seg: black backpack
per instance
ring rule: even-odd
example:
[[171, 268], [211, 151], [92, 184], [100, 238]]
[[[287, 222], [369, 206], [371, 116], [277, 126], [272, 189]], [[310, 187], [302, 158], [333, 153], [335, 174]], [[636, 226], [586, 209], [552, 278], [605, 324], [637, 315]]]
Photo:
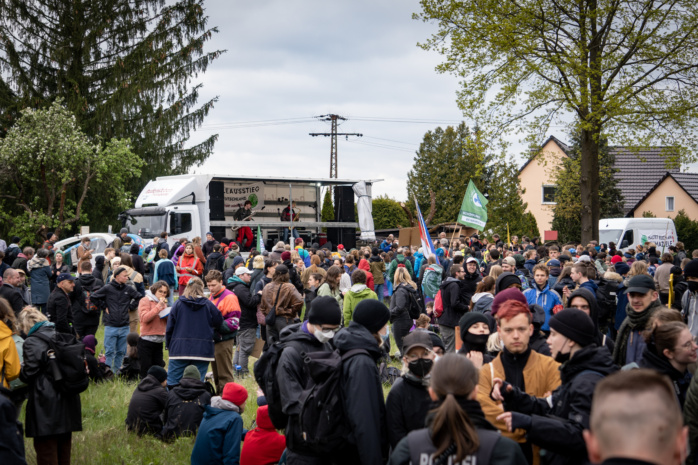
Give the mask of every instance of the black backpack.
[[39, 333], [33, 334], [49, 344], [49, 349], [47, 352], [49, 364], [49, 372], [54, 384], [58, 391], [70, 396], [77, 395], [85, 391], [89, 385], [89, 377], [87, 369], [86, 357], [84, 344], [80, 342], [71, 334], [56, 332], [52, 337]]
[[311, 379], [307, 388], [302, 391], [300, 398], [300, 412], [298, 418], [300, 434], [304, 441], [303, 448], [311, 450], [316, 454], [324, 455], [332, 453], [345, 443], [351, 432], [351, 428], [347, 421], [342, 392], [342, 363], [354, 355], [363, 354], [369, 355], [365, 349], [353, 349], [342, 355], [336, 350], [332, 352], [314, 352], [305, 354], [304, 361], [308, 366]]
[[408, 308], [408, 312], [410, 319], [414, 320], [418, 319], [422, 313], [427, 313], [422, 309], [421, 299], [412, 292], [406, 290], [409, 295], [410, 304]]
[[260, 389], [264, 392], [268, 407], [268, 412], [271, 420], [275, 428], [279, 430], [286, 429], [288, 422], [288, 415], [283, 414], [278, 382], [276, 375], [279, 359], [287, 343], [277, 341], [270, 346], [255, 363], [253, 371], [255, 379]]

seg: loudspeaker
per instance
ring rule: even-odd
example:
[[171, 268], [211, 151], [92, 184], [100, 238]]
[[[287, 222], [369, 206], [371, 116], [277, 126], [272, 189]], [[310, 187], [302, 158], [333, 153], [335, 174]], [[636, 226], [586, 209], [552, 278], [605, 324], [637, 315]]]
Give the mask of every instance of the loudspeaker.
[[213, 181], [209, 183], [209, 195], [210, 221], [225, 221], [224, 198], [224, 182]]
[[[210, 228], [210, 232], [212, 233], [215, 240], [220, 241], [225, 237], [226, 233], [226, 227], [222, 226], [211, 226]], [[236, 236], [232, 238], [228, 238], [231, 240], [236, 240]], [[205, 236], [202, 240], [202, 242], [205, 242]]]
[[336, 245], [342, 244], [347, 251], [351, 249], [356, 247], [356, 230], [353, 228], [327, 228], [327, 241], [332, 243], [333, 250], [336, 250]]
[[354, 194], [351, 186], [337, 186], [334, 188], [335, 200], [335, 221], [340, 222], [355, 222], [354, 207]]

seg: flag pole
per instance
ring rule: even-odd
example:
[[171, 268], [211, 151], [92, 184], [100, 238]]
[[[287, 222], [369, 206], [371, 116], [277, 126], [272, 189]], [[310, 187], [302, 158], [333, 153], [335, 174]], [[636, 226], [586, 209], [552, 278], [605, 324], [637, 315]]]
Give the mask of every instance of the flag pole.
[[511, 243], [510, 234], [509, 225], [507, 221], [507, 241], [508, 247], [511, 247]]

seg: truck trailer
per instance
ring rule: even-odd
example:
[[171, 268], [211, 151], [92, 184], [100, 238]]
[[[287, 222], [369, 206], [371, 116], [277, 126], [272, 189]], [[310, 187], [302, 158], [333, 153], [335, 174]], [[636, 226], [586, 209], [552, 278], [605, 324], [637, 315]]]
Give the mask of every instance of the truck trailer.
[[[256, 244], [257, 228], [259, 224], [266, 248], [282, 238], [284, 228], [295, 227], [306, 243], [325, 241], [321, 228], [327, 228], [327, 240], [335, 246], [341, 243], [347, 248], [355, 246], [357, 229], [361, 228], [361, 239], [376, 240], [370, 211], [372, 184], [381, 180], [319, 179], [222, 175], [199, 175], [160, 176], [149, 182], [138, 196], [134, 208], [127, 210], [120, 215], [123, 225], [130, 233], [137, 234], [146, 240], [157, 237], [165, 230], [168, 234], [168, 244], [172, 245], [183, 237], [190, 239], [199, 236], [204, 242], [206, 232], [211, 232], [217, 241], [225, 238], [236, 240], [238, 227], [250, 227], [255, 237], [252, 244]], [[326, 188], [333, 189], [335, 204], [335, 221], [321, 222], [322, 194]], [[253, 216], [251, 221], [234, 221], [234, 214], [248, 199], [251, 203]], [[292, 201], [297, 205], [294, 211], [298, 218], [292, 225], [287, 221], [281, 221], [281, 213]], [[357, 192], [360, 222], [355, 217], [354, 210], [355, 192]]]

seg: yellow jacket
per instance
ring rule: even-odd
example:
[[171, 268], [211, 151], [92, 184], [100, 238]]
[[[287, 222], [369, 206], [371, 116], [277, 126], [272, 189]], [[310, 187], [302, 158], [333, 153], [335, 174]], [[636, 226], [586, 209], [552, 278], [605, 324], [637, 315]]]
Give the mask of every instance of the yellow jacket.
[[0, 354], [2, 357], [2, 367], [0, 367], [4, 374], [3, 387], [10, 389], [9, 388], [9, 382], [19, 377], [21, 365], [18, 353], [13, 339], [12, 338], [12, 332], [6, 324], [0, 321]]
[[[483, 365], [480, 371], [478, 391], [478, 400], [488, 421], [498, 428], [502, 435], [519, 443], [526, 443], [525, 430], [518, 429], [513, 432], [508, 431], [504, 422], [495, 419], [504, 411], [500, 402], [495, 402], [490, 396], [493, 386], [492, 377], [506, 380], [505, 373], [500, 354], [490, 363]], [[559, 365], [553, 358], [532, 351], [523, 370], [525, 392], [532, 396], [541, 397], [548, 395], [561, 384]], [[539, 449], [533, 446], [534, 465], [539, 464]]]

